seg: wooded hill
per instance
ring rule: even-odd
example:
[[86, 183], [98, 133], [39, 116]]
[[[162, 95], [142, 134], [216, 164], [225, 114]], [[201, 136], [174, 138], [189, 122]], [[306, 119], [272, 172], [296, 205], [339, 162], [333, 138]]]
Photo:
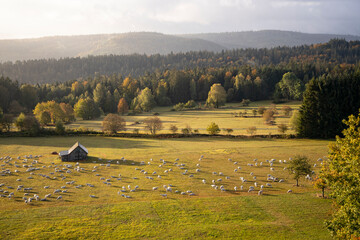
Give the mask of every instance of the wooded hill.
[[328, 42], [331, 39], [337, 38], [349, 41], [360, 40], [359, 36], [324, 34], [311, 34], [296, 32], [271, 30], [261, 31], [233, 32], [223, 33], [188, 34], [182, 35], [168, 35], [159, 33], [147, 32], [141, 32], [114, 34], [82, 35], [83, 36], [58, 36], [28, 39], [0, 40], [0, 62], [23, 60], [38, 59], [84, 57], [91, 55], [95, 56], [102, 55], [112, 55], [147, 54], [159, 54], [163, 55], [173, 53], [183, 53], [191, 51], [203, 51], [218, 52], [222, 50], [228, 50], [240, 48], [269, 48], [281, 46], [293, 46], [308, 45]]
[[286, 46], [290, 47], [294, 46], [307, 45], [322, 43], [328, 42], [331, 39], [344, 39], [348, 41], [353, 41], [360, 40], [360, 36], [345, 35], [325, 34], [313, 34], [297, 32], [288, 31], [272, 30], [265, 30], [261, 31], [250, 31], [238, 32], [216, 33], [192, 34], [186, 34], [180, 36], [191, 38], [196, 38], [205, 40], [213, 42], [218, 44], [228, 49], [247, 48], [272, 48], [280, 46]]
[[[246, 65], [258, 67], [268, 65], [280, 65], [285, 66], [293, 63], [309, 71], [315, 71], [310, 69], [318, 65], [317, 69], [319, 69], [319, 65], [325, 66], [331, 64], [339, 64], [343, 63], [354, 64], [359, 61], [360, 51], [360, 42], [356, 41], [348, 42], [344, 40], [332, 40], [327, 43], [312, 45], [304, 45], [296, 47], [280, 47], [268, 49], [245, 49], [229, 50], [218, 52], [199, 51], [164, 55], [157, 54], [148, 56], [135, 54], [131, 55], [114, 55], [92, 56], [84, 58], [67, 58], [59, 59], [18, 61], [14, 63], [10, 62], [0, 64], [0, 75], [24, 83], [32, 83], [30, 84], [63, 82], [76, 79], [92, 77], [96, 75], [117, 75], [137, 77], [142, 76], [147, 73], [172, 69], [180, 70], [210, 68], [236, 68]], [[314, 75], [310, 72], [307, 74]], [[311, 67], [305, 67], [311, 65]]]

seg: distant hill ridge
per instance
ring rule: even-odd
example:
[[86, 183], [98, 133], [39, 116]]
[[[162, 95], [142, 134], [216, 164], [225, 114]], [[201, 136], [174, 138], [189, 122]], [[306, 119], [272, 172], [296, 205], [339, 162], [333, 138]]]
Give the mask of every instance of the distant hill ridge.
[[214, 42], [225, 47], [229, 49], [244, 48], [271, 48], [281, 46], [288, 46], [288, 47], [304, 45], [309, 45], [319, 43], [323, 43], [327, 42], [331, 39], [337, 38], [338, 39], [344, 39], [348, 41], [353, 41], [360, 40], [360, 36], [347, 35], [325, 34], [315, 34], [296, 32], [289, 31], [271, 30], [264, 30], [260, 31], [253, 31], [235, 32], [215, 33], [193, 34], [189, 34], [179, 35], [188, 38], [196, 38]]
[[360, 40], [359, 36], [327, 34], [311, 34], [287, 31], [269, 30], [263, 31], [232, 32], [224, 33], [186, 34], [180, 35], [168, 35], [159, 33], [147, 32], [140, 32], [113, 34], [81, 35], [82, 36], [58, 36], [27, 39], [0, 40], [0, 62], [21, 60], [40, 59], [75, 57], [85, 57], [89, 55], [114, 55], [145, 54], [149, 55], [154, 54], [164, 54], [205, 50], [207, 51], [218, 52], [222, 50], [238, 48], [268, 48], [280, 46], [292, 46], [307, 45], [326, 42], [333, 38], [342, 38], [348, 41], [355, 40]]

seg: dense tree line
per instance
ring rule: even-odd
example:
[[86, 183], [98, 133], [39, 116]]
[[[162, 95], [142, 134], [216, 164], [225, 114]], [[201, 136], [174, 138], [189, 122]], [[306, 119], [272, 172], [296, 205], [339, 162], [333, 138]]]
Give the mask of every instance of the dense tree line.
[[306, 91], [304, 93], [304, 97], [300, 112], [298, 131], [301, 136], [313, 138], [331, 138], [341, 134], [341, 132], [345, 127], [342, 120], [347, 118], [349, 115], [358, 113], [360, 106], [360, 66], [340, 65], [331, 70], [332, 71], [317, 78], [313, 78], [307, 85]]
[[74, 79], [93, 77], [96, 75], [105, 75], [122, 74], [124, 77], [130, 75], [137, 78], [149, 72], [163, 71], [169, 69], [173, 69], [182, 70], [200, 68], [218, 68], [223, 67], [230, 68], [234, 67], [237, 68], [243, 65], [260, 66], [281, 64], [283, 67], [288, 65], [300, 79], [306, 78], [310, 79], [314, 74], [322, 71], [322, 65], [327, 64], [337, 64], [344, 63], [354, 64], [358, 62], [358, 58], [360, 54], [360, 42], [356, 41], [348, 42], [344, 40], [334, 39], [327, 43], [308, 46], [290, 47], [280, 47], [268, 49], [242, 49], [223, 51], [219, 53], [201, 51], [163, 55], [157, 54], [148, 56], [139, 54], [125, 55], [89, 56], [85, 58], [79, 58], [48, 59], [8, 62], [0, 63], [0, 75], [6, 76], [23, 83], [32, 83], [30, 84], [64, 82]]

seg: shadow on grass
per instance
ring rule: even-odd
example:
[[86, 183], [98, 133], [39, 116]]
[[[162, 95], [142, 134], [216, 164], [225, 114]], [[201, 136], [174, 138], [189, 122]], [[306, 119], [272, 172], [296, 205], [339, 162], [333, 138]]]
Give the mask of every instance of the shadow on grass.
[[[53, 151], [60, 152], [58, 151], [67, 150], [72, 147], [74, 143], [79, 142], [87, 148], [91, 153], [91, 148], [108, 148], [123, 149], [152, 148], [153, 146], [150, 141], [145, 141], [140, 138], [118, 138], [99, 136], [60, 136], [53, 136], [49, 137], [18, 137], [0, 138], [0, 145], [20, 145], [24, 146], [45, 147], [54, 147]], [[36, 153], [36, 149], [34, 149], [34, 154]]]

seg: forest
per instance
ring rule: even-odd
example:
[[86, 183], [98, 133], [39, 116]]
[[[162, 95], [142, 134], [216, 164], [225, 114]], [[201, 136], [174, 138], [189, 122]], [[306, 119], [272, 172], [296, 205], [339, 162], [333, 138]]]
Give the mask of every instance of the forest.
[[[205, 69], [210, 68], [222, 68], [231, 69], [246, 65], [259, 67], [268, 66], [279, 65], [283, 68], [292, 68], [294, 72], [298, 70], [294, 68], [302, 68], [302, 71], [307, 70], [312, 76], [314, 71], [318, 74], [322, 71], [321, 67], [329, 67], [333, 64], [347, 63], [352, 64], [356, 64], [360, 53], [360, 41], [352, 41], [348, 42], [342, 39], [332, 39], [328, 43], [312, 45], [306, 45], [295, 47], [284, 47], [253, 49], [252, 48], [223, 51], [218, 53], [205, 51], [181, 53], [164, 55], [157, 54], [153, 55], [141, 55], [137, 54], [129, 55], [114, 55], [94, 56], [70, 58], [33, 60], [0, 63], [0, 75], [22, 83], [38, 84], [51, 83], [59, 83], [77, 79], [85, 79], [99, 75], [104, 75], [108, 76], [120, 73], [123, 77], [130, 76], [137, 78], [144, 75], [158, 71], [173, 70]], [[298, 76], [302, 79], [305, 76]]]

